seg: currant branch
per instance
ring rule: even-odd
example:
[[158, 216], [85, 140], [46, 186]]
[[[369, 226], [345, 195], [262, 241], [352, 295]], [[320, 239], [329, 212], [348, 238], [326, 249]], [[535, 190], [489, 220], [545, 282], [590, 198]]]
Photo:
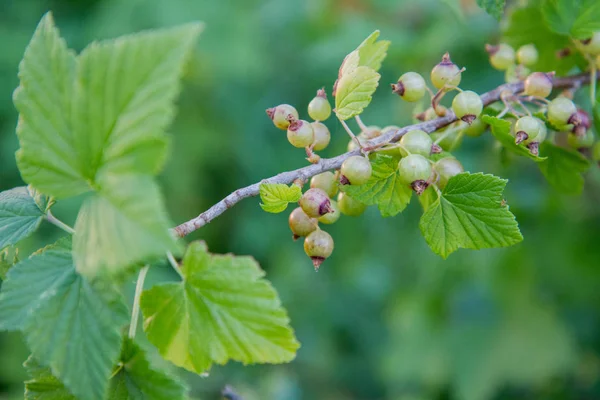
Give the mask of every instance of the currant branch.
[[[245, 198], [258, 196], [260, 185], [264, 183], [271, 183], [290, 184], [296, 181], [306, 182], [312, 177], [326, 171], [339, 169], [347, 158], [361, 154], [361, 149], [356, 149], [329, 159], [321, 159], [318, 163], [294, 170], [281, 173], [248, 186], [236, 190], [214, 205], [194, 218], [179, 225], [172, 230], [178, 237], [183, 237], [206, 225]], [[432, 133], [456, 121], [457, 117], [449, 108], [445, 116], [416, 124], [410, 125], [387, 133], [366, 142], [363, 147], [362, 151], [371, 151], [384, 145], [397, 142], [406, 133], [413, 130], [422, 130], [428, 133]], [[523, 92], [524, 82], [519, 82], [504, 84], [480, 96], [481, 100], [485, 106], [501, 100], [508, 94], [513, 95]], [[567, 77], [552, 78], [552, 86], [556, 89], [567, 89], [576, 88], [590, 83], [592, 74], [584, 73]]]

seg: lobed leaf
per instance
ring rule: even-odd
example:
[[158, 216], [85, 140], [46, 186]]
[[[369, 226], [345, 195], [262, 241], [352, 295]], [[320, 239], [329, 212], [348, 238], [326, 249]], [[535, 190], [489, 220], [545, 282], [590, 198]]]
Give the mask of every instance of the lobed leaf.
[[560, 35], [569, 36], [578, 39], [584, 39], [589, 38], [592, 34], [600, 29], [600, 3], [596, 0], [544, 0], [541, 6], [541, 11], [545, 21], [550, 30]]
[[367, 37], [356, 50], [358, 51], [358, 66], [365, 66], [377, 71], [381, 68], [381, 64], [387, 55], [387, 50], [392, 42], [385, 40], [377, 41], [380, 35], [380, 31], [376, 30]]
[[500, 20], [502, 18], [506, 4], [506, 0], [477, 0], [477, 4], [490, 15], [496, 19], [496, 20]]
[[289, 186], [282, 184], [278, 184], [264, 183], [259, 186], [259, 191], [262, 202], [261, 206], [263, 210], [272, 213], [279, 213], [285, 210], [289, 203], [294, 203], [299, 201], [302, 195], [301, 187], [293, 184]]
[[0, 192], [0, 249], [14, 244], [27, 237], [37, 229], [45, 214], [45, 210], [40, 209], [38, 205], [26, 187], [18, 187], [6, 191]]
[[548, 156], [546, 160], [538, 164], [541, 172], [555, 189], [566, 194], [577, 195], [581, 194], [584, 184], [584, 179], [581, 174], [590, 168], [591, 164], [586, 158], [577, 151], [557, 146], [547, 142], [541, 144], [544, 153]]
[[31, 354], [23, 365], [31, 379], [25, 381], [25, 392], [24, 396], [25, 400], [77, 400], [52, 373], [50, 368], [42, 366]]
[[371, 68], [364, 66], [359, 66], [352, 72], [341, 77], [337, 84], [336, 95], [335, 99], [336, 107], [335, 111], [339, 119], [346, 120], [360, 114], [368, 106], [372, 99], [372, 95], [378, 86], [380, 75]]

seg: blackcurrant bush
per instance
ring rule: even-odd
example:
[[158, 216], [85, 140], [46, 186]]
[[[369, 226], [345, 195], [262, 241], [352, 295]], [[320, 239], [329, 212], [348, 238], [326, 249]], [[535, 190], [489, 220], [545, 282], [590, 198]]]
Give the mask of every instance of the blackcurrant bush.
[[538, 52], [534, 44], [528, 44], [522, 46], [518, 49], [516, 54], [518, 63], [527, 66], [534, 66], [537, 62], [539, 57]]
[[337, 194], [338, 190], [338, 183], [334, 172], [327, 171], [320, 174], [313, 176], [310, 182], [310, 188], [317, 188], [322, 190], [331, 198]]
[[583, 40], [576, 40], [575, 42], [576, 46], [581, 52], [592, 55], [600, 55], [600, 31], [594, 33], [591, 37]]
[[467, 136], [474, 137], [478, 137], [482, 135], [486, 130], [488, 127], [488, 125], [480, 119], [478, 118], [470, 125], [466, 127], [463, 131]]
[[366, 210], [367, 206], [363, 203], [359, 201], [352, 198], [345, 193], [340, 191], [337, 201], [340, 212], [345, 215], [354, 217], [359, 216]]
[[326, 192], [320, 189], [316, 188], [311, 188], [304, 193], [301, 198], [299, 204], [302, 209], [308, 216], [313, 218], [317, 218], [327, 213], [332, 211], [329, 198]]
[[578, 135], [574, 133], [569, 133], [567, 137], [567, 141], [570, 147], [577, 149], [584, 149], [592, 147], [595, 139], [594, 134], [590, 129], [582, 135]]
[[427, 188], [429, 184], [428, 180], [430, 179], [432, 172], [432, 168], [428, 159], [421, 155], [417, 154], [412, 154], [401, 159], [399, 163], [399, 179], [404, 183], [411, 186], [414, 191], [419, 195]]
[[325, 231], [318, 229], [313, 232], [306, 237], [304, 243], [304, 248], [305, 252], [311, 259], [316, 270], [318, 270], [323, 261], [329, 257], [332, 253], [334, 248], [334, 242], [331, 236]]
[[400, 151], [404, 156], [409, 155], [405, 152], [412, 154], [419, 154], [428, 158], [431, 152], [433, 141], [430, 136], [425, 132], [421, 130], [411, 130], [402, 136], [400, 143], [401, 146]]
[[312, 99], [308, 106], [308, 113], [311, 118], [316, 121], [324, 121], [328, 119], [331, 114], [331, 106], [327, 98], [327, 95], [323, 87], [317, 91], [316, 97]]
[[490, 57], [490, 62], [493, 67], [498, 70], [505, 70], [515, 63], [515, 52], [513, 48], [506, 44], [502, 43], [496, 46], [490, 45], [486, 45], [486, 50]]
[[391, 85], [393, 92], [399, 95], [403, 99], [409, 102], [415, 102], [420, 100], [424, 95], [426, 91], [426, 85], [425, 81], [421, 75], [415, 72], [408, 72], [400, 76], [397, 83]]
[[527, 144], [535, 140], [539, 133], [542, 128], [542, 125], [537, 118], [529, 116], [525, 116], [518, 119], [515, 124], [514, 128], [515, 136], [515, 143], [518, 144], [522, 143]]
[[303, 148], [309, 146], [313, 143], [314, 139], [314, 133], [312, 125], [308, 122], [303, 120], [293, 120], [290, 124], [287, 131], [287, 137], [289, 142], [295, 147], [299, 148]]
[[461, 79], [461, 72], [459, 67], [451, 61], [449, 53], [445, 53], [443, 57], [441, 62], [434, 67], [431, 72], [431, 79], [432, 83], [436, 88], [441, 89], [446, 85], [453, 86], [459, 86]]
[[479, 95], [472, 91], [464, 91], [457, 94], [454, 98], [452, 104], [452, 108], [457, 117], [470, 125], [481, 113], [483, 109], [483, 104]]
[[335, 200], [331, 200], [331, 207], [333, 211], [326, 214], [318, 218], [318, 221], [324, 224], [331, 224], [336, 223], [340, 216], [340, 213], [339, 208], [336, 201]]
[[368, 181], [372, 174], [372, 168], [368, 159], [361, 156], [351, 156], [344, 161], [340, 170], [341, 174], [340, 179], [340, 184], [362, 185]]
[[437, 173], [438, 177], [438, 181], [437, 183], [440, 189], [444, 189], [450, 178], [464, 171], [462, 164], [456, 159], [451, 157], [447, 157], [441, 159], [434, 164], [433, 169]]
[[553, 87], [552, 82], [553, 73], [534, 72], [527, 77], [524, 83], [524, 94], [532, 96], [540, 97], [545, 98], [550, 95]]
[[290, 228], [293, 234], [294, 240], [300, 237], [306, 236], [312, 232], [317, 228], [318, 224], [316, 219], [310, 217], [303, 211], [301, 207], [298, 207], [290, 213], [288, 221]]
[[318, 151], [325, 149], [329, 145], [331, 137], [330, 132], [326, 125], [325, 125], [320, 122], [317, 121], [310, 123], [314, 133], [314, 141], [313, 143], [314, 145], [313, 150]]
[[293, 106], [286, 104], [282, 104], [275, 107], [267, 109], [266, 112], [269, 117], [273, 122], [276, 127], [283, 130], [287, 130], [290, 124], [290, 121], [299, 119], [299, 115], [297, 111]]
[[565, 97], [557, 97], [548, 104], [547, 116], [550, 123], [560, 130], [566, 129], [568, 124], [579, 125], [577, 124], [573, 124], [575, 118], [577, 120], [577, 109], [573, 101]]

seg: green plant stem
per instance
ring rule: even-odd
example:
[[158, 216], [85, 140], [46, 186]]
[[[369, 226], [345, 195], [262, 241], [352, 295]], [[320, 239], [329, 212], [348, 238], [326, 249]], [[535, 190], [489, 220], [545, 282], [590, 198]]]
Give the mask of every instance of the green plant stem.
[[344, 128], [353, 141], [354, 140], [357, 145], [362, 149], [362, 146], [360, 142], [346, 123], [345, 121], [339, 118], [338, 118]]
[[75, 230], [71, 227], [58, 219], [52, 214], [50, 210], [48, 210], [46, 214], [46, 217], [47, 221], [51, 223], [72, 235], [75, 233]]
[[592, 108], [595, 104], [596, 100], [596, 80], [592, 78], [597, 75], [597, 68], [595, 62], [591, 62], [590, 84], [590, 93]]
[[144, 284], [145, 279], [150, 265], [145, 265], [140, 271], [137, 279], [132, 310], [131, 320], [129, 328], [129, 332], [128, 336], [132, 339], [135, 338], [138, 321], [140, 310], [140, 301], [143, 290]]
[[177, 262], [173, 255], [169, 250], [166, 254], [167, 254], [167, 258], [169, 262], [173, 268], [180, 276], [183, 280], [183, 276], [180, 270], [179, 264]]

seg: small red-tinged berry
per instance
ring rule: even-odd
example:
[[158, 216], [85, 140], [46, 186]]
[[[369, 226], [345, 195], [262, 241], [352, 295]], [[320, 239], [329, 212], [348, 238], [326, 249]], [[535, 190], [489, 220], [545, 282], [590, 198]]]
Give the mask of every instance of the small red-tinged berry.
[[308, 106], [308, 113], [311, 118], [316, 121], [324, 121], [328, 119], [331, 114], [331, 106], [327, 98], [327, 95], [324, 88], [318, 90], [316, 95], [311, 101]]
[[317, 188], [323, 190], [331, 199], [337, 194], [338, 190], [338, 184], [336, 176], [332, 171], [327, 171], [320, 174], [316, 175], [311, 178], [310, 184], [310, 188]]
[[518, 119], [515, 124], [514, 128], [515, 136], [515, 144], [522, 144], [520, 143], [528, 144], [536, 139], [542, 127], [540, 120], [534, 117], [529, 116], [525, 116]]
[[600, 141], [595, 143], [592, 149], [592, 158], [600, 167]]
[[517, 51], [516, 55], [518, 63], [530, 67], [534, 65], [538, 62], [539, 56], [538, 52], [534, 44], [528, 44], [520, 47]]
[[332, 212], [332, 209], [330, 204], [330, 200], [326, 192], [320, 189], [316, 188], [311, 188], [304, 193], [300, 199], [299, 204], [302, 209], [308, 216], [313, 218], [317, 218], [327, 213]]
[[478, 137], [482, 135], [487, 129], [488, 125], [480, 119], [478, 118], [470, 125], [466, 127], [463, 131], [467, 136], [474, 137]]
[[547, 115], [549, 122], [559, 130], [565, 130], [569, 124], [575, 125], [579, 125], [576, 106], [571, 100], [565, 97], [557, 97], [550, 102], [548, 106]]
[[524, 83], [524, 94], [528, 95], [533, 96], [544, 98], [548, 97], [552, 91], [553, 86], [552, 83], [552, 79], [556, 73], [552, 72], [548, 73], [538, 72], [534, 72], [528, 76]]
[[584, 136], [591, 126], [590, 118], [587, 112], [579, 108], [578, 107], [576, 117], [574, 117], [579, 123], [578, 125], [573, 127], [572, 132], [579, 136]]
[[452, 104], [452, 108], [457, 117], [461, 120], [470, 124], [480, 115], [483, 109], [483, 103], [479, 95], [472, 91], [464, 91], [457, 94], [454, 98]]
[[421, 130], [412, 130], [403, 135], [399, 143], [402, 147], [400, 149], [401, 154], [405, 156], [409, 154], [419, 154], [428, 158], [431, 153], [433, 142], [429, 134]]
[[586, 149], [592, 147], [595, 139], [594, 134], [590, 129], [582, 135], [578, 135], [574, 133], [569, 133], [567, 137], [567, 141], [569, 146], [575, 149]]
[[379, 126], [371, 125], [373, 126], [369, 126], [362, 132], [361, 132], [367, 140], [370, 140], [377, 137], [381, 135], [381, 129]]
[[359, 216], [365, 212], [367, 205], [359, 201], [352, 198], [345, 193], [340, 191], [337, 201], [340, 212], [345, 215], [355, 217]]
[[372, 174], [372, 168], [368, 159], [361, 156], [351, 156], [344, 161], [341, 167], [340, 183], [344, 185], [362, 185], [368, 181]]
[[442, 89], [445, 85], [454, 86], [459, 86], [461, 79], [461, 71], [459, 67], [451, 61], [449, 53], [445, 53], [443, 57], [441, 62], [434, 67], [431, 72], [431, 78], [432, 84], [438, 89]]
[[269, 117], [273, 122], [276, 127], [283, 130], [287, 130], [289, 126], [291, 121], [296, 120], [300, 117], [297, 111], [293, 106], [286, 104], [282, 104], [275, 107], [267, 109], [266, 112]]
[[302, 209], [301, 207], [298, 207], [292, 211], [289, 216], [288, 223], [293, 235], [294, 240], [300, 237], [303, 237], [308, 235], [316, 229], [318, 225], [317, 220], [308, 216]]
[[490, 62], [493, 67], [498, 70], [505, 70], [515, 63], [515, 52], [513, 48], [506, 44], [502, 43], [496, 46], [487, 44], [485, 48], [490, 57]]
[[402, 182], [408, 185], [419, 195], [429, 186], [429, 180], [432, 174], [432, 168], [428, 159], [421, 155], [413, 154], [401, 159], [399, 163], [399, 177]]
[[330, 142], [331, 136], [330, 132], [326, 125], [325, 125], [320, 122], [317, 121], [310, 123], [314, 133], [314, 137], [313, 148], [316, 152], [324, 149], [328, 146]]
[[442, 189], [446, 186], [450, 178], [464, 171], [462, 164], [456, 159], [452, 157], [447, 157], [441, 159], [434, 164], [433, 169], [437, 173], [438, 179], [437, 183], [439, 188]]
[[318, 218], [318, 222], [325, 224], [332, 224], [336, 222], [340, 217], [340, 213], [339, 208], [336, 201], [335, 200], [331, 200], [331, 207], [333, 211], [322, 216]]
[[577, 48], [582, 52], [586, 54], [593, 55], [600, 55], [600, 31], [596, 31], [591, 37], [581, 40], [576, 40], [575, 43]]
[[331, 236], [325, 231], [318, 229], [313, 232], [306, 237], [304, 243], [304, 248], [305, 252], [311, 259], [316, 271], [318, 271], [321, 264], [332, 254], [334, 247], [334, 242]]
[[391, 85], [393, 92], [399, 95], [404, 100], [411, 102], [419, 101], [425, 95], [426, 89], [426, 85], [425, 81], [421, 75], [415, 72], [408, 72], [400, 76], [397, 83]]
[[289, 142], [295, 147], [299, 148], [303, 148], [309, 146], [313, 143], [314, 139], [314, 133], [312, 125], [308, 122], [304, 120], [292, 120], [288, 128], [287, 133], [287, 137]]

